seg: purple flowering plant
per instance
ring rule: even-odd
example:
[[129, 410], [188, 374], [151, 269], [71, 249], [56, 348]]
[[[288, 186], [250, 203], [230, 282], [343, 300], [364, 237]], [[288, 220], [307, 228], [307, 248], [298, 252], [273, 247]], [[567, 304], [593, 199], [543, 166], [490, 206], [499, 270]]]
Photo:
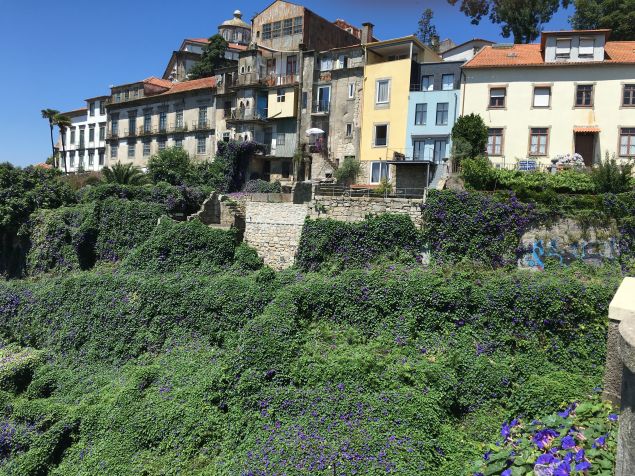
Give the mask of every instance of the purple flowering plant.
[[615, 465], [616, 441], [618, 426], [618, 418], [612, 406], [606, 402], [602, 402], [597, 395], [582, 403], [569, 405], [565, 410], [531, 422], [518, 419], [503, 423], [501, 430], [502, 441], [486, 447], [482, 460], [475, 464], [472, 469], [472, 474], [477, 475], [484, 474], [506, 476], [587, 476], [612, 474]]

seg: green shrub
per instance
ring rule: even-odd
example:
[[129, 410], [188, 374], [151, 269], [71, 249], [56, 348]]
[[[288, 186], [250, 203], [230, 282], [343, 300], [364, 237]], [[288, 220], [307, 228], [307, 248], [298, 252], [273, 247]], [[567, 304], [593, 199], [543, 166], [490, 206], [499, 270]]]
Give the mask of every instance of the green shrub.
[[481, 155], [486, 149], [488, 138], [488, 129], [480, 115], [476, 114], [470, 114], [468, 115], [460, 116], [456, 121], [452, 129], [452, 140], [458, 144], [465, 144], [462, 148], [466, 156], [464, 157], [455, 157], [458, 159], [473, 158]]
[[167, 148], [158, 152], [149, 159], [148, 164], [148, 174], [153, 183], [165, 182], [171, 185], [180, 185], [190, 183], [192, 164], [189, 155], [184, 149], [176, 147], [177, 148]]
[[609, 158], [608, 152], [605, 160], [600, 162], [592, 171], [592, 180], [597, 190], [601, 193], [623, 193], [633, 190], [633, 163], [619, 164], [615, 156]]
[[30, 276], [52, 271], [61, 272], [80, 269], [89, 269], [95, 264], [95, 243], [98, 232], [97, 228], [95, 204], [87, 204], [70, 207], [64, 207], [53, 210], [41, 210], [32, 214], [30, 226], [30, 234], [31, 248], [27, 257], [27, 271]]
[[256, 250], [244, 243], [240, 243], [236, 248], [234, 256], [234, 262], [233, 269], [243, 271], [256, 271], [261, 269], [264, 265], [263, 259], [258, 254]]
[[43, 352], [28, 348], [20, 348], [14, 345], [11, 345], [0, 349], [0, 389], [5, 391], [18, 392], [24, 391], [29, 385], [33, 376], [35, 369], [43, 363]]
[[281, 193], [282, 189], [281, 185], [279, 181], [274, 182], [270, 182], [259, 179], [251, 180], [246, 183], [243, 188], [242, 191], [246, 193]]
[[158, 272], [186, 272], [195, 270], [211, 273], [232, 263], [236, 246], [236, 237], [234, 232], [215, 229], [207, 226], [198, 220], [180, 223], [165, 219], [154, 229], [146, 241], [137, 246], [122, 263], [123, 269], [131, 271]]
[[298, 266], [306, 270], [315, 270], [330, 262], [336, 262], [345, 266], [350, 265], [362, 265], [378, 259], [383, 255], [409, 253], [412, 261], [422, 248], [421, 236], [408, 215], [383, 214], [375, 216], [369, 216], [365, 221], [351, 224], [329, 219], [307, 219], [303, 228], [296, 262]]
[[461, 163], [461, 175], [464, 180], [467, 187], [476, 190], [493, 190], [496, 185], [496, 175], [495, 171], [487, 157], [480, 156], [470, 159], [464, 159]]
[[356, 178], [360, 172], [361, 168], [361, 162], [354, 157], [345, 157], [343, 161], [335, 171], [334, 175], [338, 183], [346, 183], [344, 184], [352, 183]]

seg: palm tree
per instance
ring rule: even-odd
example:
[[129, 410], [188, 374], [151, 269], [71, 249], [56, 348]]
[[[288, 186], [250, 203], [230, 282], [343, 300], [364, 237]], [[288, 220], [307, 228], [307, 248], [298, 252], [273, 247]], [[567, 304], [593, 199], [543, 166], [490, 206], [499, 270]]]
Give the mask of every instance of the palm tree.
[[144, 185], [147, 181], [147, 177], [139, 167], [129, 163], [124, 165], [118, 162], [111, 167], [105, 167], [102, 169], [102, 173], [106, 182], [124, 185]]
[[52, 109], [42, 109], [41, 112], [42, 118], [47, 119], [49, 123], [50, 131], [50, 137], [52, 149], [53, 164], [57, 169], [58, 165], [55, 159], [55, 149], [53, 137], [53, 132], [55, 124], [55, 117], [60, 114], [58, 110]]
[[64, 163], [64, 169], [65, 173], [68, 173], [67, 166], [64, 136], [65, 136], [67, 129], [71, 127], [72, 123], [71, 119], [67, 116], [58, 114], [53, 118], [53, 123], [58, 126], [62, 140], [62, 151], [63, 149], [62, 159]]

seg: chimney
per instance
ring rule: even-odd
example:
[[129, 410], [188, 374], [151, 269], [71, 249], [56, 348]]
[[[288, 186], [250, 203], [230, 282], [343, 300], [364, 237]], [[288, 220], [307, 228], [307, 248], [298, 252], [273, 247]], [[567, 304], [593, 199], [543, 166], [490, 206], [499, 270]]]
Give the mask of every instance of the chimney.
[[374, 26], [371, 22], [367, 22], [362, 24], [361, 43], [363, 45], [373, 42], [373, 30]]

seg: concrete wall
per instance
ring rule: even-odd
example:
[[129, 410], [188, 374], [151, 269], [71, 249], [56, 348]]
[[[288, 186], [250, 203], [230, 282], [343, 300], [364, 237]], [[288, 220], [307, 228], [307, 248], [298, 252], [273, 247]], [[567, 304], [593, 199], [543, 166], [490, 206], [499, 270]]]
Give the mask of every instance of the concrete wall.
[[626, 278], [623, 282], [609, 307], [609, 329], [604, 384], [604, 397], [621, 404], [621, 413], [619, 417], [618, 447], [616, 461], [615, 476], [630, 476], [635, 474], [635, 328], [635, 278]]
[[[528, 157], [530, 128], [550, 128], [547, 155], [536, 159], [548, 165], [555, 155], [575, 152], [575, 127], [588, 126], [598, 127], [601, 131], [598, 135], [593, 157], [596, 161], [606, 153], [619, 155], [618, 136], [620, 127], [635, 127], [635, 108], [621, 108], [624, 83], [635, 83], [635, 70], [632, 66], [604, 64], [567, 66], [554, 65], [530, 68], [517, 67], [513, 68], [465, 69], [466, 81], [461, 93], [463, 104], [463, 114], [477, 113], [481, 115], [489, 128], [503, 128], [503, 156], [491, 158], [494, 163], [513, 162], [517, 159], [524, 159]], [[590, 108], [574, 108], [576, 84], [594, 84], [594, 106]], [[547, 108], [532, 108], [533, 90], [536, 85], [551, 86], [551, 106]], [[507, 87], [506, 107], [502, 109], [489, 109], [489, 87]]]
[[308, 205], [304, 204], [282, 203], [275, 203], [248, 201], [246, 205], [246, 224], [244, 241], [256, 249], [259, 255], [264, 259], [265, 263], [275, 269], [283, 269], [292, 266], [297, 252], [304, 222], [309, 210]]

